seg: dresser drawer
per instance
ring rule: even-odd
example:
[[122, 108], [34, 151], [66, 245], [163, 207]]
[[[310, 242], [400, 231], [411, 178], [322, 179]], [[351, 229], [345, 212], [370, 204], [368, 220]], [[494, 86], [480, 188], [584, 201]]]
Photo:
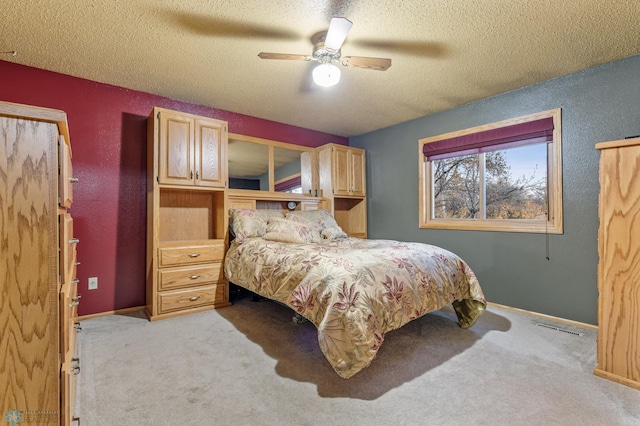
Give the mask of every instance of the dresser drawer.
[[182, 290], [177, 290], [169, 292], [162, 292], [158, 293], [158, 309], [160, 314], [208, 305], [212, 305], [217, 301], [223, 300], [225, 295], [224, 293], [225, 285], [212, 285]]
[[206, 284], [214, 284], [224, 279], [223, 272], [222, 263], [214, 263], [213, 265], [166, 269], [159, 271], [159, 290], [163, 291]]
[[219, 262], [223, 260], [225, 252], [224, 247], [224, 241], [222, 240], [208, 244], [160, 247], [159, 250], [160, 267]]

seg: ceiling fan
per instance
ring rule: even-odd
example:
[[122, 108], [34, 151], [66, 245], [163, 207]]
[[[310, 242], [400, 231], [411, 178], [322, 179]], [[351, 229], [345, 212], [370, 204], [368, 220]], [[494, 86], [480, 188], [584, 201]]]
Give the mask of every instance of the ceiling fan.
[[314, 47], [311, 55], [289, 54], [261, 52], [257, 55], [263, 59], [279, 59], [312, 61], [319, 62], [312, 72], [314, 82], [321, 86], [328, 87], [337, 84], [340, 79], [340, 69], [335, 65], [339, 64], [346, 67], [353, 67], [383, 71], [391, 67], [391, 59], [385, 58], [379, 58], [348, 56], [341, 56], [341, 48], [344, 41], [353, 24], [347, 19], [343, 17], [333, 17], [331, 21], [328, 30], [317, 33], [310, 38]]

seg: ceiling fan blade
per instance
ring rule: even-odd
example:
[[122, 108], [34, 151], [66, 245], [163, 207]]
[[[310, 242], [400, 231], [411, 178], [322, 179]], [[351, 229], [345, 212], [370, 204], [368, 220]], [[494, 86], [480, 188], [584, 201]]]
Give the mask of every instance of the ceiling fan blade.
[[352, 26], [352, 22], [345, 18], [341, 17], [335, 17], [331, 19], [330, 25], [325, 39], [324, 46], [329, 49], [339, 51], [346, 37]]
[[355, 57], [357, 56], [344, 56], [340, 61], [343, 66], [352, 67], [362, 68], [375, 70], [384, 71], [391, 66], [391, 59], [385, 58]]
[[313, 58], [309, 55], [292, 54], [272, 53], [265, 52], [261, 52], [257, 55], [263, 59], [275, 59], [296, 60], [300, 60], [309, 61]]

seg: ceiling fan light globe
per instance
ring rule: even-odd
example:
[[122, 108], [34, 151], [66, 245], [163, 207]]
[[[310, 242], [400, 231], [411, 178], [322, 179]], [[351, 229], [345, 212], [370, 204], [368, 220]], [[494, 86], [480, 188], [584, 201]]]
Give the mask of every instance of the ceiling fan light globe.
[[337, 84], [340, 80], [340, 69], [336, 66], [330, 63], [321, 63], [320, 65], [316, 66], [313, 70], [312, 74], [314, 83], [320, 86], [325, 87], [329, 87]]

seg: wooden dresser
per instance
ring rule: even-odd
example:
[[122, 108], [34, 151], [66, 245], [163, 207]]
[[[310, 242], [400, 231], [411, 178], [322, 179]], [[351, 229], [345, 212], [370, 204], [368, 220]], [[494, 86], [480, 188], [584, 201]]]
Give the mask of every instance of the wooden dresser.
[[599, 232], [598, 238], [599, 242], [598, 288], [599, 292], [598, 315], [598, 341], [597, 346], [598, 364], [594, 372], [597, 375], [640, 390], [640, 138], [598, 143], [595, 147], [601, 151], [600, 165]]
[[147, 298], [146, 312], [150, 320], [162, 319], [230, 305], [228, 294], [228, 284], [224, 278], [222, 264], [228, 243], [227, 190], [227, 122], [155, 107], [148, 121], [147, 212]]
[[80, 326], [75, 321], [78, 301], [76, 271], [76, 247], [78, 240], [73, 237], [73, 220], [68, 210], [73, 202], [71, 156], [66, 113], [57, 110], [0, 102], [0, 242], [0, 352], [2, 356], [0, 360], [0, 415], [9, 424], [53, 424], [68, 425], [77, 420], [74, 416], [75, 375], [81, 370], [76, 348], [76, 333]]

